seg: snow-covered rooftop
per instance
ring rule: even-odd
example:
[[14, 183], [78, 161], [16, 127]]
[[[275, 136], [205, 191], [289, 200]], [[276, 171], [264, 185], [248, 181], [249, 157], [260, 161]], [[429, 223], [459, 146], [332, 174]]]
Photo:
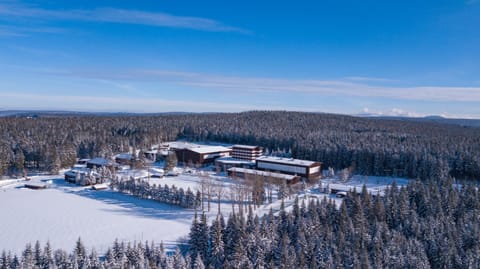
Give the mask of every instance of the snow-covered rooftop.
[[198, 147], [190, 148], [188, 149], [192, 151], [201, 154], [209, 153], [222, 152], [231, 151], [231, 149], [226, 147], [220, 146], [200, 146]]
[[90, 164], [102, 166], [111, 165], [112, 163], [112, 162], [106, 159], [102, 158], [95, 158], [88, 161], [89, 165]]
[[30, 183], [25, 183], [25, 185], [24, 186], [28, 188], [41, 189], [46, 188], [50, 185], [48, 183], [42, 182], [28, 182]]
[[[344, 192], [354, 191], [361, 194], [363, 186], [355, 185], [351, 185], [347, 183], [346, 184], [328, 183], [327, 185], [329, 189], [339, 191], [346, 191]], [[377, 187], [367, 187], [367, 192], [371, 194], [376, 195], [384, 196], [385, 191], [384, 188], [385, 187], [381, 188]]]
[[127, 160], [131, 160], [133, 156], [132, 155], [131, 153], [123, 153], [115, 155], [115, 158], [118, 159]]
[[232, 172], [249, 174], [275, 178], [284, 179], [288, 181], [295, 179], [298, 176], [284, 174], [280, 173], [269, 172], [265, 171], [250, 169], [234, 167], [231, 168], [227, 171]]
[[199, 145], [187, 142], [181, 141], [172, 141], [174, 142], [169, 142], [162, 144], [165, 147], [179, 149], [183, 149], [195, 147], [198, 147]]
[[64, 174], [71, 176], [75, 176], [77, 173], [84, 174], [85, 174], [91, 171], [89, 168], [85, 167], [79, 167], [75, 166], [70, 170], [66, 171]]
[[256, 159], [258, 161], [272, 162], [276, 163], [293, 165], [306, 166], [310, 166], [316, 164], [317, 162], [307, 160], [303, 160], [290, 158], [285, 158], [269, 156], [262, 156]]
[[117, 172], [117, 175], [122, 176], [129, 177], [127, 178], [132, 177], [136, 179], [146, 178], [149, 176], [149, 172], [148, 172], [145, 170], [125, 170], [123, 171]]
[[86, 164], [74, 164], [73, 168], [82, 169], [86, 168], [87, 167]]

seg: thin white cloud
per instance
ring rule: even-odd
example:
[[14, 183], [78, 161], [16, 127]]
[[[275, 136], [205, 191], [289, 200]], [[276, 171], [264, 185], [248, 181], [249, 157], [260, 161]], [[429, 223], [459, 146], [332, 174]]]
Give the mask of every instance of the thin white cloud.
[[360, 114], [360, 115], [371, 116], [382, 116], [403, 117], [423, 117], [427, 115], [423, 114], [417, 112], [411, 111], [407, 111], [403, 109], [397, 108], [393, 108], [387, 111], [373, 110], [367, 107], [365, 107]]
[[41, 57], [54, 57], [56, 58], [61, 57], [65, 58], [66, 57], [71, 57], [71, 55], [67, 53], [61, 51], [48, 49], [42, 49], [34, 47], [25, 46], [17, 45], [14, 45], [10, 46], [11, 49], [21, 53], [24, 54]]
[[357, 116], [363, 116], [380, 117], [384, 116], [399, 117], [404, 117], [417, 118], [431, 116], [440, 116], [444, 118], [457, 119], [479, 119], [478, 114], [477, 116], [466, 114], [454, 114], [447, 112], [442, 112], [435, 114], [430, 113], [430, 114], [421, 113], [414, 111], [410, 111], [398, 108], [393, 108], [389, 110], [377, 110], [366, 107], [360, 112], [352, 115]]
[[346, 80], [356, 81], [367, 82], [394, 82], [399, 80], [394, 80], [386, 78], [369, 77], [351, 76], [349, 77], [345, 77]]
[[[249, 110], [260, 110], [264, 109], [279, 110], [306, 110], [299, 107], [271, 106], [261, 106], [246, 104], [229, 103], [207, 102], [186, 99], [182, 100], [172, 100], [160, 98], [127, 97], [113, 96], [104, 97], [90, 96], [81, 96], [37, 94], [21, 93], [4, 93], [0, 92], [0, 98], [2, 101], [3, 109], [50, 109], [54, 108], [60, 110], [109, 112], [113, 111], [118, 112], [143, 112], [147, 113], [175, 111], [192, 112], [213, 112], [217, 111], [230, 112], [237, 112]], [[21, 107], [25, 103], [32, 104], [27, 107]]]
[[313, 80], [287, 79], [256, 77], [248, 77], [226, 76], [202, 73], [147, 69], [127, 70], [96, 70], [92, 69], [86, 70], [50, 70], [40, 69], [36, 71], [47, 75], [62, 76], [67, 76], [82, 79], [105, 80], [118, 83], [127, 81], [134, 84], [145, 82], [185, 86], [199, 90], [211, 90], [234, 93], [243, 93], [285, 94], [283, 93], [323, 96], [347, 97], [384, 98], [399, 100], [455, 102], [480, 102], [480, 87], [476, 86], [466, 87], [438, 86], [417, 86], [409, 87], [380, 85], [376, 83], [358, 82], [346, 80]]
[[[0, 26], [0, 36], [11, 36], [13, 37], [26, 36], [32, 33], [43, 33], [52, 34], [65, 33], [66, 31], [65, 29], [54, 27], [46, 27], [42, 26], [34, 27], [26, 27], [7, 25], [3, 25], [5, 26]], [[0, 15], [1, 13], [1, 8], [0, 10]]]
[[65, 20], [84, 21], [117, 23], [146, 25], [160, 27], [185, 28], [205, 31], [220, 32], [230, 32], [249, 33], [249, 31], [244, 29], [227, 25], [215, 20], [206, 18], [185, 16], [180, 16], [159, 12], [152, 12], [136, 10], [131, 10], [112, 8], [100, 8], [89, 10], [84, 9], [62, 10], [45, 9], [36, 7], [29, 7], [21, 5], [10, 5], [0, 4], [0, 15], [6, 17], [27, 18], [45, 20], [43, 21], [58, 20]]
[[133, 93], [139, 93], [137, 88], [130, 84], [122, 83], [114, 81], [109, 80], [99, 79], [98, 81], [107, 85], [113, 86], [120, 89]]
[[165, 70], [130, 70], [126, 72], [105, 73], [99, 72], [73, 72], [69, 75], [75, 76], [95, 78], [100, 77], [111, 79], [129, 80], [138, 81], [155, 81], [171, 83], [193, 87], [197, 88], [239, 92], [249, 92], [256, 93], [260, 92], [271, 93], [296, 93], [313, 94], [327, 96], [364, 97], [377, 97], [406, 100], [435, 101], [480, 102], [480, 87], [423, 86], [403, 87], [382, 86], [377, 83], [374, 85], [364, 82], [363, 83], [344, 80], [308, 80], [286, 79], [254, 77], [244, 77], [226, 76], [187, 72], [181, 72]]
[[16, 31], [6, 27], [0, 27], [0, 37], [16, 37], [23, 36], [26, 35], [18, 31]]

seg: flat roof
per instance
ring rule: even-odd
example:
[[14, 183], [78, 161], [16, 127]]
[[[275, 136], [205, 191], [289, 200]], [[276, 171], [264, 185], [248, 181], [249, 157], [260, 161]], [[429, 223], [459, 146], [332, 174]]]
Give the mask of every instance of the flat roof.
[[268, 177], [278, 178], [288, 180], [294, 180], [297, 176], [293, 175], [289, 175], [280, 173], [270, 172], [258, 170], [235, 167], [233, 167], [227, 170], [230, 172], [235, 172], [261, 176]]
[[[349, 192], [355, 190], [359, 195], [362, 191], [363, 186], [347, 185], [349, 184], [328, 183], [327, 186], [332, 190]], [[377, 188], [368, 188], [367, 186], [367, 192], [371, 194], [376, 195], [384, 196], [385, 192], [384, 190]]]
[[131, 153], [121, 153], [116, 155], [115, 154], [115, 158], [122, 159], [131, 160], [133, 156]]
[[38, 183], [32, 182], [34, 183], [25, 183], [25, 185], [24, 186], [28, 188], [46, 188], [50, 185], [47, 183]]
[[187, 142], [181, 141], [174, 141], [170, 142], [167, 142], [162, 144], [162, 146], [165, 146], [169, 148], [184, 149], [196, 147], [200, 146], [199, 145]]
[[[91, 169], [84, 167], [73, 167], [72, 169], [65, 172], [64, 173], [65, 175], [70, 176], [76, 176], [77, 173], [82, 174], [87, 174], [91, 173], [91, 170]], [[98, 173], [92, 173], [94, 175], [98, 175]]]
[[241, 148], [254, 150], [255, 149], [260, 148], [259, 146], [243, 145], [233, 145], [232, 148]]
[[222, 152], [231, 151], [231, 149], [226, 147], [220, 146], [199, 146], [201, 147], [197, 147], [189, 148], [187, 149], [197, 153], [204, 154], [209, 153]]
[[112, 165], [113, 163], [113, 162], [103, 158], [95, 158], [90, 160], [86, 163], [91, 164], [103, 166]]
[[262, 161], [275, 163], [291, 165], [304, 166], [311, 166], [315, 164], [319, 164], [319, 163], [314, 161], [304, 160], [289, 158], [285, 158], [269, 156], [262, 156], [256, 159], [258, 161]]

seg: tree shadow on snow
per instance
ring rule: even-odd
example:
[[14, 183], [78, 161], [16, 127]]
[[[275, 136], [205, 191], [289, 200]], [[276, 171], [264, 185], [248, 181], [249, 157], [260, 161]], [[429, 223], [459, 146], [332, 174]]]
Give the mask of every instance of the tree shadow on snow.
[[96, 200], [109, 205], [114, 205], [118, 208], [105, 208], [100, 210], [102, 210], [118, 214], [131, 215], [147, 218], [173, 220], [184, 223], [190, 224], [194, 213], [194, 211], [190, 209], [186, 209], [175, 205], [171, 205], [150, 200], [137, 198], [129, 195], [109, 190], [96, 191], [89, 189], [84, 189], [84, 190], [73, 192], [71, 193], [87, 198]]

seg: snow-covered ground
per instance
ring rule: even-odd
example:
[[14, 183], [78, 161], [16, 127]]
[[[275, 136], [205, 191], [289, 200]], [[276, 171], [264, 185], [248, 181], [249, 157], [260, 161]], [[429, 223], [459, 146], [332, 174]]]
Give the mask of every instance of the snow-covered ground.
[[[49, 240], [53, 248], [62, 248], [66, 250], [72, 250], [76, 241], [80, 237], [88, 248], [94, 247], [99, 253], [104, 253], [116, 238], [122, 241], [138, 241], [153, 240], [159, 244], [162, 240], [167, 247], [172, 246], [180, 239], [188, 235], [190, 227], [195, 211], [154, 201], [137, 198], [110, 190], [95, 191], [88, 187], [79, 186], [65, 182], [61, 176], [33, 176], [28, 183], [52, 182], [51, 186], [44, 190], [33, 190], [23, 187], [27, 181], [9, 179], [0, 181], [0, 213], [2, 217], [0, 224], [0, 251], [4, 249], [20, 254], [26, 243], [38, 240], [44, 244]], [[199, 187], [200, 175], [184, 174], [176, 177], [150, 178], [150, 183], [188, 188], [195, 192]], [[221, 211], [226, 217], [231, 212], [232, 206], [227, 194], [221, 203]], [[212, 199], [210, 212], [206, 212], [210, 221], [217, 215], [217, 206], [216, 199]], [[223, 183], [227, 189], [233, 181], [225, 177], [211, 175], [215, 181]], [[207, 201], [204, 208], [207, 210]]]
[[[23, 187], [24, 182], [19, 182], [3, 186], [0, 190], [0, 213], [2, 217], [0, 224], [0, 250], [5, 249], [19, 254], [24, 247], [26, 243], [38, 240], [43, 243], [50, 242], [54, 248], [73, 249], [76, 240], [80, 237], [89, 248], [94, 247], [100, 253], [104, 253], [116, 238], [123, 241], [153, 240], [158, 243], [163, 240], [166, 244], [172, 243], [188, 233], [194, 211], [152, 201], [139, 199], [109, 190], [95, 191], [87, 187], [79, 187], [66, 183], [56, 176], [51, 187], [45, 190], [31, 190]], [[40, 182], [53, 177], [34, 177], [31, 182]]]
[[[94, 247], [99, 253], [104, 253], [116, 238], [122, 241], [138, 241], [153, 240], [158, 243], [163, 241], [167, 246], [171, 246], [180, 239], [188, 235], [194, 212], [193, 210], [137, 198], [109, 190], [95, 191], [88, 187], [82, 187], [67, 183], [63, 180], [62, 176], [33, 176], [29, 182], [43, 182], [52, 181], [50, 188], [43, 190], [33, 190], [24, 188], [25, 181], [16, 179], [0, 181], [0, 214], [3, 218], [0, 222], [0, 251], [4, 249], [20, 254], [26, 243], [38, 240], [42, 243], [50, 242], [54, 248], [62, 248], [66, 250], [72, 250], [76, 241], [80, 237], [88, 248]], [[198, 190], [201, 177], [198, 173], [194, 172], [174, 177], [152, 178], [148, 179], [150, 183], [180, 187], [185, 189], [189, 188], [193, 191]], [[326, 183], [357, 187], [365, 184], [372, 189], [382, 189], [391, 183], [392, 178], [366, 177], [355, 176], [348, 182], [341, 183], [333, 179], [322, 180], [323, 187]], [[299, 199], [333, 199], [337, 204], [341, 204], [341, 198], [337, 198], [333, 195], [320, 192], [320, 188], [316, 186], [299, 194]], [[279, 211], [281, 201], [275, 199], [272, 204], [266, 204], [255, 210], [258, 215], [267, 214], [271, 207], [275, 213]], [[226, 218], [232, 210], [228, 189], [224, 198], [221, 203], [221, 210]], [[226, 189], [235, 184], [233, 180], [222, 176], [217, 176], [209, 174], [215, 181], [223, 183]], [[206, 213], [211, 221], [216, 215], [217, 211], [217, 204], [214, 198], [211, 204], [211, 211]], [[286, 210], [290, 210], [295, 198], [295, 194], [284, 200]], [[400, 186], [406, 184], [408, 180], [400, 179], [395, 179]]]

